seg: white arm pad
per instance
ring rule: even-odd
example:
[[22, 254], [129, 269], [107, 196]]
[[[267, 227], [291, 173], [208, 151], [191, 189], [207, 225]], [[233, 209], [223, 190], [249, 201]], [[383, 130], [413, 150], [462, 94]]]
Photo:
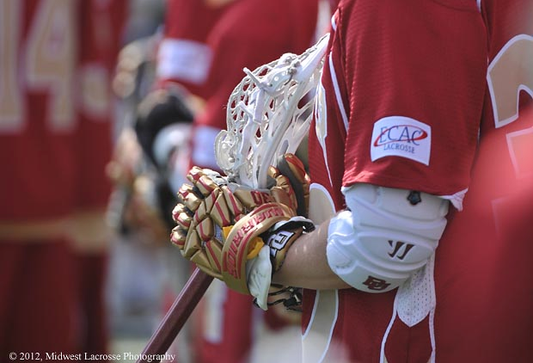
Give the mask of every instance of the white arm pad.
[[344, 281], [358, 290], [375, 293], [389, 291], [399, 286], [416, 271], [425, 265], [436, 248], [447, 222], [445, 217], [448, 211], [449, 201], [429, 194], [419, 193], [419, 200], [413, 200], [411, 191], [398, 189], [380, 187], [368, 184], [357, 184], [351, 187], [343, 189], [348, 210], [342, 212], [331, 219], [328, 232], [327, 257], [330, 268]]

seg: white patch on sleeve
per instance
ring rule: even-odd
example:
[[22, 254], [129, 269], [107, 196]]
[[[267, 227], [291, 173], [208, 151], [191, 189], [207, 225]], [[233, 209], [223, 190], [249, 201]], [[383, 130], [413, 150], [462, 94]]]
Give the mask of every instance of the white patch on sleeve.
[[402, 116], [390, 116], [378, 120], [374, 125], [370, 150], [371, 152], [371, 160], [374, 161], [387, 156], [397, 156], [407, 158], [429, 166], [431, 150], [431, 127], [428, 125], [411, 118]]
[[157, 74], [159, 78], [175, 78], [190, 82], [194, 84], [203, 84], [207, 78], [209, 70], [211, 65], [212, 55], [211, 49], [207, 45], [194, 41], [182, 39], [164, 39], [159, 46]]

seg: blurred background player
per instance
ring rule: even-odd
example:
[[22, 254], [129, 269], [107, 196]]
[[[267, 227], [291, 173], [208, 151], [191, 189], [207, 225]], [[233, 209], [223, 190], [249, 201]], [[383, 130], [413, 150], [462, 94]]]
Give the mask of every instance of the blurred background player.
[[[252, 70], [265, 63], [272, 61], [289, 52], [299, 54], [312, 45], [321, 33], [318, 12], [320, 1], [303, 1], [297, 0], [281, 1], [235, 0], [213, 28], [208, 38], [208, 45], [212, 48], [213, 57], [204, 92], [205, 108], [195, 117], [192, 142], [191, 164], [218, 170], [214, 155], [214, 140], [219, 131], [226, 128], [226, 105], [231, 92], [244, 76], [243, 68], [246, 67]], [[275, 331], [281, 339], [286, 338], [283, 353], [294, 359], [294, 354], [299, 355], [299, 339], [291, 335], [284, 336], [281, 328], [291, 326], [296, 327], [300, 314], [288, 312], [286, 316], [280, 316], [274, 308], [266, 314], [252, 305], [252, 298], [227, 289], [220, 281], [215, 280], [198, 308], [199, 332], [196, 348], [199, 363], [226, 362], [231, 363], [268, 360], [267, 349], [263, 350], [257, 345], [266, 342], [265, 333]], [[278, 355], [278, 359], [285, 359]]]
[[[125, 122], [121, 129], [112, 161], [108, 169], [116, 185], [113, 200], [110, 206], [109, 217], [116, 229], [122, 233], [124, 242], [118, 246], [120, 250], [142, 261], [145, 273], [139, 276], [137, 267], [135, 283], [130, 279], [131, 291], [138, 299], [119, 299], [115, 304], [123, 302], [131, 307], [132, 314], [139, 308], [158, 311], [148, 325], [151, 333], [171, 305], [188, 278], [191, 267], [167, 242], [171, 226], [169, 222], [172, 209], [176, 201], [176, 192], [183, 182], [189, 165], [190, 125], [196, 114], [202, 109], [204, 102], [204, 88], [212, 58], [212, 50], [207, 44], [207, 37], [218, 19], [228, 7], [223, 1], [169, 0], [164, 3], [165, 21], [155, 34], [135, 40], [122, 50], [115, 80], [115, 89], [123, 101]], [[190, 327], [187, 323], [170, 351], [176, 353], [180, 362], [191, 362], [194, 355], [190, 347]], [[123, 253], [117, 253], [117, 259], [124, 260]], [[125, 275], [118, 268], [118, 275]]]
[[[121, 50], [113, 85], [115, 92], [121, 100], [119, 116], [120, 124], [117, 128], [117, 137], [112, 159], [107, 168], [107, 172], [114, 184], [114, 188], [107, 213], [107, 219], [117, 236], [117, 242], [114, 246], [112, 278], [110, 282], [110, 304], [114, 312], [113, 326], [119, 333], [129, 335], [134, 331], [136, 335], [150, 334], [154, 324], [154, 317], [159, 315], [161, 306], [162, 292], [167, 282], [164, 241], [168, 232], [163, 215], [162, 196], [168, 197], [168, 181], [164, 175], [159, 175], [155, 163], [144, 152], [135, 132], [138, 107], [143, 97], [149, 92], [155, 72], [154, 63], [156, 46], [160, 37], [160, 32], [151, 35], [142, 37], [129, 43]], [[170, 194], [170, 201], [174, 197]]]
[[[533, 276], [530, 269], [533, 264], [533, 93], [533, 64], [528, 55], [533, 49], [533, 3], [529, 1], [481, 0], [480, 5], [482, 18], [486, 27], [488, 62], [478, 148], [468, 193], [465, 198], [463, 211], [454, 213], [450, 218], [446, 233], [436, 255], [436, 293], [439, 298], [435, 320], [436, 358], [438, 362], [479, 361], [494, 363], [503, 361], [528, 362], [533, 359], [533, 348], [530, 343], [533, 338]], [[473, 336], [466, 347], [456, 334], [458, 326], [464, 336]]]
[[78, 159], [77, 202], [71, 233], [77, 258], [80, 301], [82, 316], [80, 324], [84, 327], [80, 334], [82, 341], [81, 351], [89, 354], [110, 351], [106, 291], [108, 273], [110, 232], [105, 220], [105, 214], [111, 187], [105, 175], [105, 167], [111, 157], [115, 99], [111, 91], [111, 81], [119, 50], [122, 43], [129, 8], [127, 2], [115, 1], [81, 1], [79, 11], [82, 16], [79, 26], [82, 32], [79, 50], [80, 64], [77, 77], [81, 88], [78, 115], [79, 119], [77, 148], [79, 153]]
[[188, 98], [191, 105], [197, 104], [199, 108], [193, 107], [196, 112], [200, 110], [206, 98], [206, 94], [209, 90], [206, 83], [213, 59], [213, 49], [207, 42], [208, 37], [218, 20], [230, 7], [232, 0], [203, 0], [199, 1], [183, 0], [166, 0], [166, 11], [163, 37], [157, 51], [156, 78], [155, 89], [182, 87], [188, 92]]
[[0, 219], [0, 352], [38, 352], [43, 360], [46, 352], [78, 353], [108, 353], [107, 320], [103, 290], [106, 274], [108, 233], [103, 217], [111, 188], [104, 173], [111, 151], [112, 98], [110, 87], [110, 77], [120, 45], [127, 4], [122, 1], [20, 1], [4, 0], [0, 2], [1, 51], [0, 73], [2, 77], [0, 97], [0, 145], [4, 174], [0, 187], [2, 206]]

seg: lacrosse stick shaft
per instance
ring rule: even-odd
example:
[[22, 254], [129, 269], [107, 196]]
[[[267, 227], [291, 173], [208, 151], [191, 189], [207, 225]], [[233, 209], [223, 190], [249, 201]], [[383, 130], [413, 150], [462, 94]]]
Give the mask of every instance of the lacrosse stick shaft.
[[213, 278], [196, 268], [160, 324], [143, 351], [136, 363], [160, 362], [160, 359], [154, 359], [156, 355], [164, 355], [168, 350], [175, 339], [212, 282]]

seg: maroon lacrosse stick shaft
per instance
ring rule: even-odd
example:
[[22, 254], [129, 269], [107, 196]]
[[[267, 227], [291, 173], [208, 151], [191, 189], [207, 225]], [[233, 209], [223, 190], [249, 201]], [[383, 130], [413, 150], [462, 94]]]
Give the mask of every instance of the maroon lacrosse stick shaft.
[[196, 268], [185, 285], [153, 335], [137, 361], [137, 363], [160, 362], [160, 359], [156, 359], [156, 355], [164, 355], [168, 350], [186, 322], [211, 283], [214, 278]]

